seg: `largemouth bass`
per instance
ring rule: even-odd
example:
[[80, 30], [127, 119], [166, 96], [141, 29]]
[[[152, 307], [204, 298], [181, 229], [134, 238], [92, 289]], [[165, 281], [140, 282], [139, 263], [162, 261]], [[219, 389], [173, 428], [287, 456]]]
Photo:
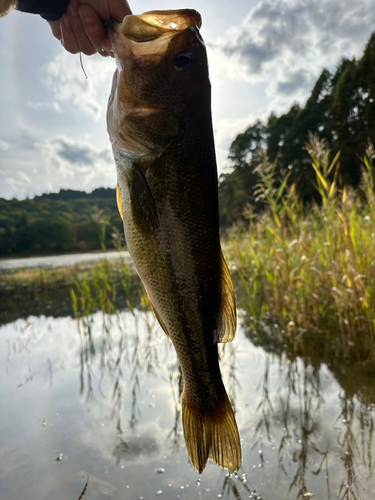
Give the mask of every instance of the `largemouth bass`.
[[238, 431], [233, 412], [222, 381], [218, 360], [217, 342], [229, 342], [235, 337], [236, 313], [232, 282], [220, 248], [218, 210], [217, 173], [211, 115], [211, 94], [205, 46], [200, 34], [201, 16], [194, 10], [172, 11], [156, 11], [125, 17], [122, 24], [110, 23], [109, 30], [117, 65], [107, 111], [107, 124], [116, 164], [118, 181], [117, 192], [119, 210], [123, 220], [127, 246], [136, 269], [146, 289], [151, 305], [162, 328], [174, 344], [183, 374], [182, 418], [186, 447], [193, 466], [201, 473], [210, 459], [222, 468], [237, 471], [241, 463], [241, 451]]

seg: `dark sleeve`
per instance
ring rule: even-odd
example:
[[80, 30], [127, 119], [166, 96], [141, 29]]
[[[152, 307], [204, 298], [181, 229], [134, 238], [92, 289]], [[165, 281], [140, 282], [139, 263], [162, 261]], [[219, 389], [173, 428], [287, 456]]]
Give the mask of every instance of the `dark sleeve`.
[[54, 21], [58, 19], [65, 13], [69, 3], [69, 0], [18, 0], [16, 7], [16, 9], [20, 11], [29, 13], [38, 14], [48, 21]]

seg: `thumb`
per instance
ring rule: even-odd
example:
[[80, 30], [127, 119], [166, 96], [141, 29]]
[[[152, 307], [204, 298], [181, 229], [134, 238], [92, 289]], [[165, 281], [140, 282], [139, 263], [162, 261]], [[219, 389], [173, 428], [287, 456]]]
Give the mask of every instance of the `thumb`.
[[124, 17], [132, 14], [132, 12], [127, 1], [128, 0], [110, 0], [109, 3], [109, 9], [111, 18], [117, 21], [118, 22], [122, 22]]

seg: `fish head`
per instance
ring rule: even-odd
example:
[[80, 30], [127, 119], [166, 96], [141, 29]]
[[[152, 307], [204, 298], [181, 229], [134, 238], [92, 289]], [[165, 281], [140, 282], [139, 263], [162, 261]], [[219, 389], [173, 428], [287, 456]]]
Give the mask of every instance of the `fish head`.
[[[114, 76], [107, 116], [108, 129], [112, 143], [116, 143], [123, 151], [136, 154], [149, 151], [152, 146], [146, 144], [147, 140], [140, 140], [141, 132], [137, 134], [137, 126], [143, 116], [142, 128], [150, 122], [154, 131], [157, 121], [163, 136], [171, 136], [175, 132], [165, 133], [165, 127], [178, 128], [176, 121], [188, 109], [197, 109], [205, 103], [210, 107], [210, 88], [206, 49], [200, 34], [201, 18], [199, 13], [194, 10], [186, 9], [173, 11], [151, 11], [138, 16], [126, 16], [122, 23], [109, 22], [108, 29], [116, 60], [117, 70]], [[162, 152], [163, 146], [155, 136], [154, 147]]]

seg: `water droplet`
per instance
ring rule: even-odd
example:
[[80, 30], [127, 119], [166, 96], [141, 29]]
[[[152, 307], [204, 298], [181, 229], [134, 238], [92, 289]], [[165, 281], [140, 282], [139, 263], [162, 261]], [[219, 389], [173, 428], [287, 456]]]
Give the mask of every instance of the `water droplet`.
[[100, 426], [103, 427], [104, 427], [104, 423], [101, 423]]
[[162, 490], [158, 490], [156, 493], [156, 495], [161, 495], [162, 494]]
[[155, 406], [155, 404], [154, 403], [150, 403], [147, 405], [151, 408], [154, 408]]
[[54, 459], [57, 461], [62, 461], [63, 459], [63, 454], [61, 453]]
[[160, 468], [156, 469], [156, 472], [159, 474], [161, 474], [165, 472], [165, 469], [163, 468]]
[[223, 496], [220, 494], [217, 495], [219, 499], [220, 498]]
[[128, 485], [126, 485], [126, 488], [129, 489], [131, 487]]
[[196, 485], [199, 486], [200, 486], [201, 482], [201, 479], [200, 478], [196, 480]]
[[182, 485], [181, 484], [180, 489], [184, 489], [184, 486]]
[[168, 487], [172, 487], [172, 484], [170, 483], [169, 482]]
[[47, 423], [45, 419], [43, 419], [42, 424], [43, 427], [46, 427], [47, 425]]

